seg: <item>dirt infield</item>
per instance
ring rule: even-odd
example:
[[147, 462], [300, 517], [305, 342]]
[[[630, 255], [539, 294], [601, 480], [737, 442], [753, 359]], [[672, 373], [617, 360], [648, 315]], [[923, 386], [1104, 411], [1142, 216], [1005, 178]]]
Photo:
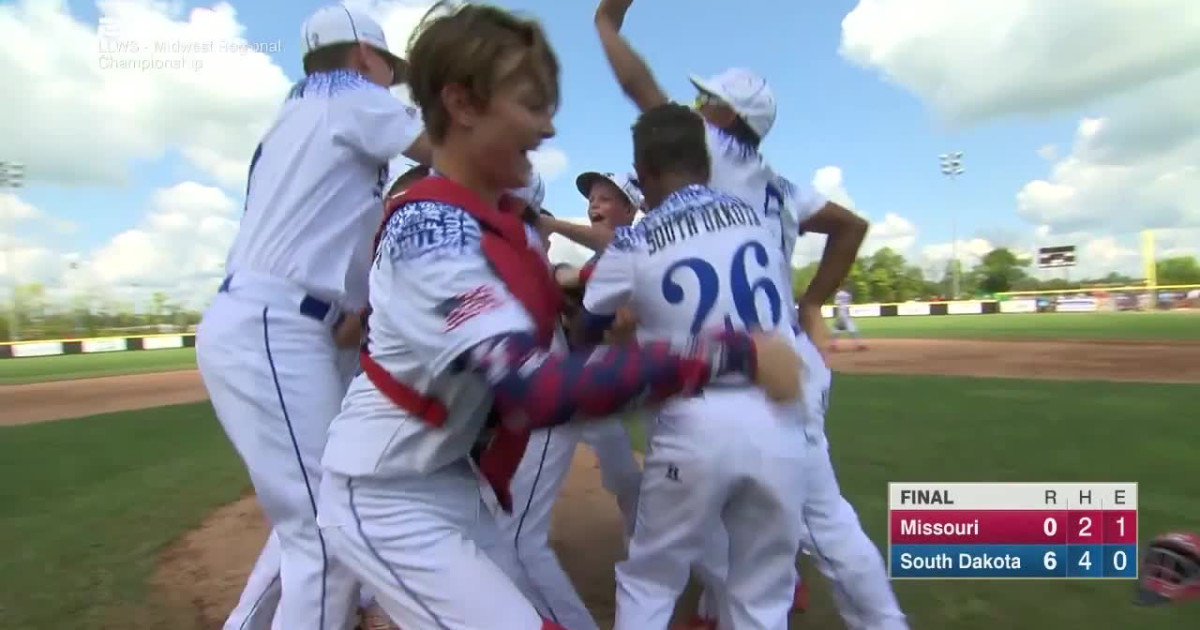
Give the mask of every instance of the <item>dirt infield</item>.
[[[942, 375], [1200, 383], [1200, 344], [1029, 341], [1025, 342], [926, 340], [873, 340], [869, 352], [854, 352], [848, 344], [831, 358], [836, 371], [851, 373], [936, 374]], [[189, 533], [164, 552], [156, 581], [170, 601], [191, 609], [212, 628], [217, 628], [238, 597], [243, 581], [267, 533], [262, 516], [252, 496], [214, 512], [200, 528]], [[562, 497], [554, 511], [551, 539], [562, 561], [602, 627], [611, 626], [614, 588], [612, 567], [620, 552], [619, 519], [614, 500], [602, 489], [591, 452], [582, 448], [575, 460]], [[0, 387], [0, 426], [200, 400], [206, 396], [197, 373], [193, 371], [29, 385]]]

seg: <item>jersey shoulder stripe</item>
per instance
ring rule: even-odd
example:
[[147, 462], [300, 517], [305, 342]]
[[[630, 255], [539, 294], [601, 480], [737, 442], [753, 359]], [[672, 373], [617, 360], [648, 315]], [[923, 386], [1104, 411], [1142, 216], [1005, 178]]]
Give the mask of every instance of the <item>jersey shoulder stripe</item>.
[[609, 246], [619, 251], [628, 252], [634, 251], [643, 247], [645, 243], [644, 219], [633, 226], [627, 226], [619, 227], [615, 230], [613, 238]]
[[391, 261], [408, 261], [426, 259], [441, 259], [469, 254], [481, 254], [482, 231], [477, 221], [462, 209], [455, 206], [435, 201], [413, 201], [399, 207], [389, 220], [380, 239], [380, 253]]
[[290, 101], [313, 98], [327, 98], [337, 96], [346, 92], [375, 89], [387, 89], [372, 82], [360, 73], [348, 70], [339, 69], [334, 71], [314, 73], [297, 82], [290, 90], [286, 100]]

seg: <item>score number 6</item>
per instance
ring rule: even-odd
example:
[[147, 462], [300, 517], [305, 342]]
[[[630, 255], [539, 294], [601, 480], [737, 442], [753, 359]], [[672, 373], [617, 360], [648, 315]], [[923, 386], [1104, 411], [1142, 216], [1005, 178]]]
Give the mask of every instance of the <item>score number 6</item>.
[[[730, 267], [730, 290], [736, 313], [746, 329], [761, 328], [756, 298], [760, 291], [766, 296], [770, 307], [772, 328], [777, 327], [782, 315], [782, 299], [778, 287], [768, 278], [761, 278], [751, 283], [747, 274], [747, 254], [753, 252], [755, 260], [761, 267], [767, 268], [770, 262], [766, 247], [757, 241], [747, 241], [734, 252]], [[687, 268], [696, 276], [699, 290], [698, 303], [690, 328], [691, 335], [698, 335], [716, 303], [721, 290], [720, 279], [716, 270], [709, 262], [701, 258], [692, 257], [678, 260], [665, 270], [661, 285], [662, 295], [667, 302], [673, 305], [680, 304], [684, 299], [684, 289], [674, 278], [678, 269]], [[727, 327], [733, 323], [727, 314], [725, 320]]]

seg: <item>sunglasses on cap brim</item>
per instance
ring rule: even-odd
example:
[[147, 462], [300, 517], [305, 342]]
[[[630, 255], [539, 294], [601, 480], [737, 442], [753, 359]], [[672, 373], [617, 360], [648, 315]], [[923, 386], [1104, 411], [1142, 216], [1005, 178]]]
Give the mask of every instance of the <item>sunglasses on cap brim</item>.
[[716, 96], [707, 92], [701, 91], [697, 93], [694, 102], [694, 108], [698, 109], [710, 104], [725, 104], [722, 100]]

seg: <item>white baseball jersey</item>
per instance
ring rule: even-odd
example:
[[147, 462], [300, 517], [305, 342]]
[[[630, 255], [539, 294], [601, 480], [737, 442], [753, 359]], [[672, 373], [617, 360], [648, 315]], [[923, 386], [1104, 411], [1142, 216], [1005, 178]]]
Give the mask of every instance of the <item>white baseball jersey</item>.
[[618, 229], [611, 244], [600, 257], [587, 284], [583, 308], [595, 315], [613, 315], [621, 306], [631, 306], [638, 315], [637, 335], [644, 339], [680, 339], [726, 328], [791, 331], [790, 307], [785, 289], [791, 278], [783, 275], [783, 253], [779, 247], [780, 224], [740, 199], [706, 186], [693, 185], [674, 192], [635, 226]]
[[367, 276], [372, 257], [371, 244], [382, 217], [382, 193], [388, 179], [388, 161], [409, 148], [424, 130], [418, 112], [358, 73], [344, 70], [311, 75], [293, 86], [278, 117], [257, 148], [250, 166], [244, 215], [226, 262], [226, 273], [255, 272], [291, 281], [315, 295], [354, 310], [366, 306]]
[[780, 237], [775, 241], [784, 254], [782, 261], [788, 281], [784, 289], [788, 304], [794, 303], [790, 281], [791, 261], [800, 225], [824, 206], [828, 200], [810, 187], [798, 185], [775, 173], [758, 151], [745, 145], [724, 131], [706, 121], [706, 141], [711, 163], [710, 187], [740, 198], [767, 217], [780, 222]]
[[[432, 200], [408, 203], [397, 210], [384, 229], [375, 266], [370, 271], [371, 314], [369, 340], [372, 357], [396, 379], [425, 394], [437, 396], [448, 408], [446, 424], [435, 429], [401, 409], [379, 391], [364, 374], [353, 381], [340, 413], [331, 426], [322, 466], [331, 471], [349, 476], [425, 474], [466, 457], [472, 447], [492, 404], [492, 389], [478, 373], [460, 371], [454, 362], [466, 351], [489, 338], [508, 333], [532, 332], [536, 329], [526, 310], [489, 266], [481, 250], [481, 228], [477, 221], [460, 208]], [[540, 239], [535, 230], [525, 226], [529, 246], [541, 252]], [[557, 349], [566, 346], [561, 333], [555, 339]]]
[[852, 297], [848, 291], [844, 290], [838, 290], [835, 296], [835, 304], [838, 308], [839, 311], [846, 312], [848, 315], [848, 307], [851, 305]]

